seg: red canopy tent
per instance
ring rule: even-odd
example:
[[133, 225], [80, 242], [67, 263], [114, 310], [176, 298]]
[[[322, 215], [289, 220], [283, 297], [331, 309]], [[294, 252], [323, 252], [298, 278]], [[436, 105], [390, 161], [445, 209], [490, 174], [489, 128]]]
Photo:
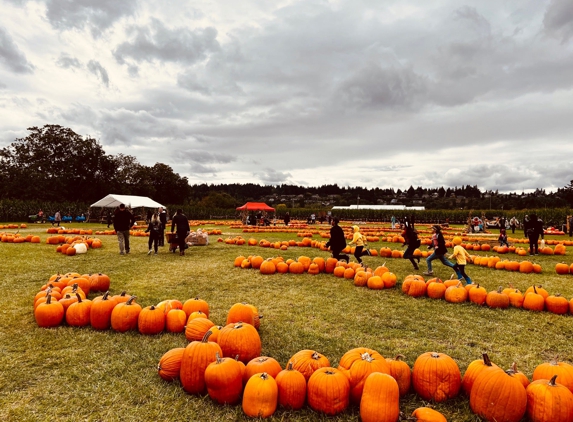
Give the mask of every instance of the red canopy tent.
[[242, 206], [236, 208], [236, 210], [243, 211], [269, 211], [274, 213], [275, 209], [261, 202], [248, 202]]

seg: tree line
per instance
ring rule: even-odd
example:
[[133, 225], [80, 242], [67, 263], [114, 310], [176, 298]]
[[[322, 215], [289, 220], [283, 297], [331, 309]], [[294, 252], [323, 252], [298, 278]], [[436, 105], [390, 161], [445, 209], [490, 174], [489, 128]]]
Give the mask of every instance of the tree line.
[[200, 184], [190, 185], [188, 179], [174, 172], [170, 166], [162, 163], [147, 166], [139, 163], [136, 157], [122, 154], [112, 155], [106, 154], [101, 144], [94, 138], [80, 136], [71, 129], [56, 125], [47, 125], [28, 128], [28, 136], [16, 140], [0, 150], [0, 197], [7, 200], [51, 202], [75, 202], [83, 204], [90, 204], [110, 193], [148, 196], [161, 203], [203, 208], [232, 209], [248, 201], [259, 201], [271, 197], [275, 198], [274, 205], [284, 202], [287, 208], [301, 208], [324, 209], [336, 205], [396, 203], [407, 205], [422, 205], [427, 209], [494, 209], [517, 210], [540, 208], [560, 208], [573, 207], [573, 181], [556, 192], [547, 193], [539, 189], [532, 193], [499, 194], [493, 191], [482, 191], [476, 186], [427, 188], [411, 186], [407, 189], [350, 187], [329, 184], [313, 187], [286, 184], [274, 185], [261, 185], [253, 183], [235, 184]]

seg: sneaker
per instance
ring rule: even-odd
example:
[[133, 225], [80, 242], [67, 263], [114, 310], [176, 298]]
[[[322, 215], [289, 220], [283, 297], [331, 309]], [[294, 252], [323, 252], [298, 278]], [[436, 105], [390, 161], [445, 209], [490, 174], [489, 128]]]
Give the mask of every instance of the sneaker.
[[433, 271], [427, 271], [422, 274], [428, 276], [434, 275]]
[[148, 254], [149, 256], [152, 252], [151, 248], [148, 252]]
[[120, 252], [120, 255], [124, 255], [124, 252]]
[[131, 252], [128, 250], [124, 253], [129, 254]]
[[416, 265], [414, 265], [414, 270], [417, 271], [419, 270], [419, 267]]
[[154, 251], [154, 255], [157, 255], [158, 254], [157, 250], [155, 253]]
[[372, 255], [370, 250], [368, 249], [366, 249], [366, 253], [369, 257], [370, 256]]

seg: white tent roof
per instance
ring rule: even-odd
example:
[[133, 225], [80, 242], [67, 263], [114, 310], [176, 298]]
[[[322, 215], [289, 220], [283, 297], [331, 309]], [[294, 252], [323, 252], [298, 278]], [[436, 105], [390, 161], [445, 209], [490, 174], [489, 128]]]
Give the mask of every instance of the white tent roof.
[[114, 208], [118, 206], [122, 203], [129, 207], [133, 208], [142, 207], [153, 208], [164, 207], [164, 206], [153, 200], [148, 197], [126, 195], [110, 194], [95, 203], [90, 206], [93, 207], [99, 207]]

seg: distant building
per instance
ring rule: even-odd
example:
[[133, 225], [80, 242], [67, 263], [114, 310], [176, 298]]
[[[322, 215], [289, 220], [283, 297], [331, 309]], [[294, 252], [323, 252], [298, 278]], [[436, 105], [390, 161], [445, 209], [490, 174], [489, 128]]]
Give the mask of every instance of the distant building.
[[379, 210], [425, 210], [425, 206], [411, 206], [409, 207], [405, 205], [393, 204], [395, 205], [360, 205], [340, 206], [336, 206], [332, 207], [332, 210], [356, 210], [360, 209]]

